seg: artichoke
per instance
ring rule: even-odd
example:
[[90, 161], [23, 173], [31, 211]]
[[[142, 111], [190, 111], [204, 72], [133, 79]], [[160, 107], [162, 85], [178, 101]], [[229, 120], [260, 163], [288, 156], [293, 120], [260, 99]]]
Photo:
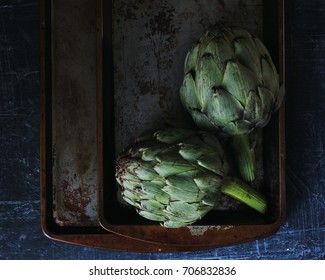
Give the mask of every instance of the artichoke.
[[246, 136], [257, 128], [261, 128], [267, 125], [272, 115], [280, 106], [284, 97], [284, 87], [279, 80], [279, 75], [268, 51], [262, 42], [256, 37], [244, 29], [237, 27], [229, 27], [221, 25], [213, 25], [206, 30], [198, 41], [186, 55], [184, 69], [184, 77], [180, 92], [182, 102], [199, 128], [215, 131], [223, 135], [233, 135], [240, 166], [243, 170], [243, 176], [250, 182], [253, 178], [254, 163], [250, 160], [254, 157], [254, 142]]
[[165, 227], [177, 228], [189, 225], [200, 219], [215, 206], [219, 196], [224, 193], [245, 203], [263, 214], [266, 210], [266, 201], [255, 190], [227, 176], [229, 169], [228, 161], [222, 146], [217, 137], [207, 132], [175, 128], [168, 128], [143, 135], [134, 144], [119, 155], [116, 164], [116, 179], [120, 187], [122, 198], [129, 204], [135, 207], [140, 215], [150, 220], [158, 221]]

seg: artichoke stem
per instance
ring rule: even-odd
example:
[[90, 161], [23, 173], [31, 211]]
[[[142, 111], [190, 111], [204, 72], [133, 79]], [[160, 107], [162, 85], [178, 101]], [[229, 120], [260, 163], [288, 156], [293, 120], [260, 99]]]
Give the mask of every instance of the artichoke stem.
[[267, 208], [267, 204], [265, 198], [253, 188], [238, 180], [240, 179], [227, 177], [222, 182], [221, 191], [222, 193], [231, 197], [249, 206], [254, 209], [263, 214], [266, 212]]
[[233, 142], [232, 142], [239, 171], [239, 172], [241, 176], [246, 182], [250, 182], [254, 181], [255, 177], [255, 141], [252, 142], [250, 138], [250, 134], [239, 134], [241, 135], [237, 135], [233, 136]]

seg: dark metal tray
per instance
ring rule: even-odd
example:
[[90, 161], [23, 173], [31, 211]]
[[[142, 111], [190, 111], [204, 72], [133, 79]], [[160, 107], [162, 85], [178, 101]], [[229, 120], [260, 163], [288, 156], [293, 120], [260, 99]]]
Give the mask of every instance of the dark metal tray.
[[[118, 87], [125, 79], [114, 67], [114, 59], [121, 62], [126, 62], [113, 47], [114, 38], [119, 40], [123, 47], [129, 50], [133, 46], [123, 43], [125, 32], [116, 37], [119, 26], [119, 15], [121, 20], [129, 20], [130, 25], [135, 19], [138, 1], [93, 1], [87, 0], [51, 1], [41, 0], [41, 168], [41, 224], [44, 232], [49, 238], [69, 243], [113, 250], [153, 252], [166, 251], [185, 251], [203, 249], [234, 244], [255, 239], [272, 234], [279, 228], [285, 216], [284, 153], [284, 107], [274, 116], [271, 123], [265, 131], [265, 139], [271, 140], [268, 144], [263, 146], [263, 156], [268, 159], [265, 164], [264, 180], [271, 184], [266, 184], [266, 190], [270, 204], [270, 210], [265, 220], [256, 214], [252, 220], [249, 213], [215, 212], [197, 225], [177, 230], [168, 230], [154, 224], [148, 224], [122, 205], [118, 199], [114, 176], [114, 166], [115, 156], [141, 129], [161, 125], [160, 120], [169, 121], [167, 115], [179, 114], [181, 109], [171, 90], [177, 83], [176, 77], [170, 85], [167, 74], [160, 70], [158, 81], [143, 75], [140, 65], [125, 71], [125, 76], [140, 74], [126, 81], [126, 88]], [[250, 29], [262, 34], [271, 34], [263, 39], [279, 63], [280, 74], [284, 81], [284, 66], [283, 1], [279, 1], [279, 7], [272, 1], [263, 1], [259, 8], [259, 1], [229, 1], [234, 5], [239, 5], [235, 15], [243, 20], [242, 10], [248, 15], [258, 8], [262, 16], [261, 21], [251, 22]], [[173, 44], [184, 44], [172, 40], [169, 33], [176, 31], [167, 23], [171, 16], [163, 11], [169, 11], [171, 1], [163, 1], [155, 18], [148, 21], [146, 38], [154, 44], [150, 46], [153, 61], [166, 63], [166, 67], [173, 66], [171, 52]], [[193, 16], [203, 19], [198, 24], [206, 25], [203, 8], [207, 1], [201, 1], [197, 16], [193, 8], [186, 8], [187, 13], [178, 14], [181, 23]], [[122, 106], [127, 95], [122, 94], [129, 91], [133, 107]], [[155, 108], [148, 108], [143, 112], [143, 104], [160, 104]], [[157, 22], [166, 25], [166, 29], [155, 29]], [[154, 90], [149, 94], [139, 95], [139, 91], [149, 91], [152, 85]], [[227, 10], [226, 4], [218, 1], [219, 8]], [[126, 109], [129, 118], [120, 120]], [[112, 28], [114, 14], [115, 10], [116, 28]], [[163, 62], [164, 55], [170, 55], [168, 62]], [[148, 13], [143, 9], [144, 20], [148, 19]], [[166, 53], [160, 53], [161, 46], [166, 49]], [[161, 40], [166, 39], [172, 45], [165, 46], [166, 42]], [[189, 27], [191, 36], [196, 32]], [[152, 117], [152, 111], [156, 111], [157, 115]], [[137, 48], [133, 45], [141, 53], [142, 46]], [[140, 1], [147, 5], [150, 1]], [[133, 119], [133, 123], [125, 124]], [[140, 102], [144, 97], [145, 103]], [[154, 43], [161, 42], [160, 46]]]
[[167, 229], [139, 217], [132, 208], [126, 206], [120, 199], [114, 177], [115, 157], [121, 151], [143, 130], [160, 127], [174, 119], [187, 123], [187, 117], [179, 101], [178, 91], [181, 81], [183, 63], [186, 52], [205, 27], [217, 20], [243, 26], [260, 37], [265, 43], [278, 67], [281, 78], [284, 82], [284, 1], [261, 0], [233, 1], [185, 1], [160, 1], [129, 1], [100, 1], [100, 34], [98, 52], [98, 132], [98, 212], [101, 225], [109, 231], [136, 239], [153, 243], [197, 246], [224, 246], [253, 240], [274, 234], [285, 219], [285, 177], [284, 159], [285, 149], [284, 106], [273, 116], [269, 125], [263, 129], [263, 140], [260, 148], [263, 159], [260, 163], [262, 172], [258, 187], [263, 191], [268, 200], [269, 210], [264, 216], [247, 209], [215, 209], [194, 225], [178, 229]]
[[198, 247], [151, 244], [138, 241], [109, 232], [101, 227], [98, 220], [97, 197], [97, 74], [97, 46], [96, 42], [99, 34], [96, 2], [89, 0], [58, 0], [52, 1], [40, 0], [41, 20], [40, 24], [41, 40], [41, 91], [40, 95], [41, 105], [40, 149], [41, 155], [41, 224], [44, 234], [52, 239], [73, 244], [113, 250], [149, 252], [194, 250]]

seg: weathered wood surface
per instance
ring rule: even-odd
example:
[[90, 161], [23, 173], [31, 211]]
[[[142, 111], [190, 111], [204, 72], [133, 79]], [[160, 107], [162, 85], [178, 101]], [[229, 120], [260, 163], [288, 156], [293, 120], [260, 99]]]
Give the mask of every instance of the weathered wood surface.
[[40, 227], [39, 192], [39, 3], [35, 0], [5, 0], [0, 3], [0, 173], [0, 259], [325, 259], [325, 159], [324, 152], [325, 130], [325, 116], [323, 110], [325, 99], [325, 19], [324, 15], [325, 5], [324, 1], [286, 0], [287, 43], [286, 54], [287, 62], [286, 81], [287, 95], [286, 100], [287, 202], [287, 219], [279, 232], [272, 237], [249, 243], [231, 247], [194, 252], [174, 253], [128, 253], [114, 252], [70, 245], [49, 240], [43, 234]]

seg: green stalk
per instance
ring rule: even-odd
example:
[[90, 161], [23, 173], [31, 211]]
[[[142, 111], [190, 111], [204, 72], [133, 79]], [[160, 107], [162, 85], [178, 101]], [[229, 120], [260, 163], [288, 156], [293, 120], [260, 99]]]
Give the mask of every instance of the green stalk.
[[236, 199], [263, 214], [266, 212], [267, 208], [267, 204], [265, 198], [253, 188], [240, 181], [239, 179], [227, 177], [222, 181], [221, 192], [231, 197]]
[[242, 134], [238, 135], [232, 136], [233, 140], [232, 144], [235, 152], [235, 156], [237, 161], [239, 172], [241, 176], [246, 182], [250, 182], [254, 181], [255, 177], [255, 141], [251, 141], [251, 137], [255, 135], [246, 134]]

